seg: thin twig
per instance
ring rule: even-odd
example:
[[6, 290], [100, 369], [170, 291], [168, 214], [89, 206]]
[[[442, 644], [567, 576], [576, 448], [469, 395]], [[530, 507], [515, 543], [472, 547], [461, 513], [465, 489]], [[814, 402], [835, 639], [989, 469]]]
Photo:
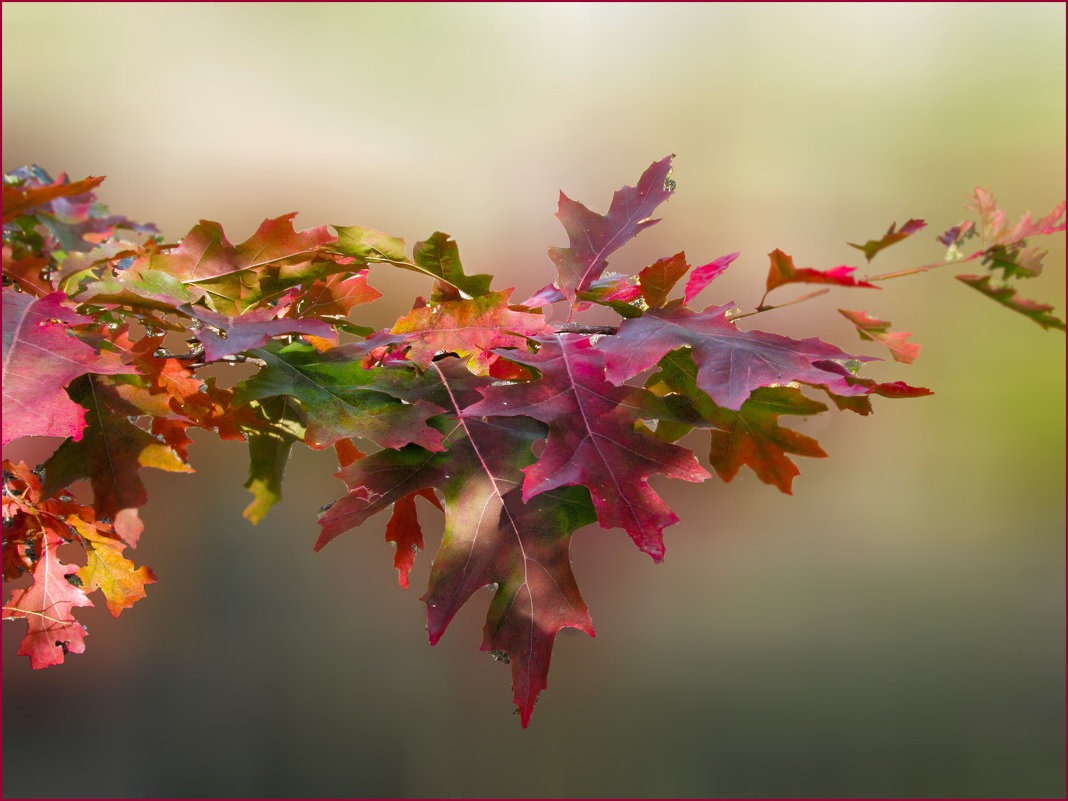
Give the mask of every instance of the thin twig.
[[906, 270], [883, 274], [866, 278], [865, 281], [879, 281], [921, 273], [944, 266], [957, 265], [964, 264], [972, 260], [972, 257], [931, 263], [927, 265]]
[[756, 310], [752, 312], [729, 316], [731, 321], [791, 305], [828, 293], [831, 289], [826, 288], [807, 294], [788, 302], [776, 305], [766, 306], [762, 305], [758, 306]]

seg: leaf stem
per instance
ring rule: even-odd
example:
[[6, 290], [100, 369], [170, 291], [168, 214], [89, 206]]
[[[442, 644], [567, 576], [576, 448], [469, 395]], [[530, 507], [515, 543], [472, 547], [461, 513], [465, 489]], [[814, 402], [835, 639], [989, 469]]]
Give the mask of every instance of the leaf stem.
[[729, 316], [731, 321], [791, 305], [828, 293], [830, 290], [826, 288], [802, 296], [791, 301], [776, 305], [767, 306], [763, 305], [763, 297], [760, 305], [752, 312]]

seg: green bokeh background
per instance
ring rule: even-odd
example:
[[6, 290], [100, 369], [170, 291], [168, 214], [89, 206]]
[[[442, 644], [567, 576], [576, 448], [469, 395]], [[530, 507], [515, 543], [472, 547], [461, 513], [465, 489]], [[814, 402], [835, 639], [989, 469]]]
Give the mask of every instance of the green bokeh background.
[[[620, 532], [588, 528], [575, 536], [573, 562], [598, 638], [567, 630], [558, 638], [548, 687], [526, 732], [512, 715], [508, 670], [477, 651], [486, 599], [473, 598], [438, 646], [427, 646], [420, 594], [431, 560], [421, 554], [410, 591], [398, 589], [380, 519], [312, 554], [317, 508], [340, 495], [331, 454], [296, 448], [281, 505], [256, 529], [246, 522], [242, 445], [200, 438], [191, 453], [196, 475], [147, 474], [146, 530], [136, 556], [160, 575], [146, 600], [113, 621], [103, 607], [78, 612], [91, 629], [87, 653], [37, 673], [16, 653], [22, 625], [3, 626], [4, 796], [834, 796], [1019, 797], [1064, 796], [1064, 338], [998, 307], [944, 271], [832, 296], [756, 318], [758, 327], [883, 356], [833, 310], [868, 309], [924, 345], [916, 364], [876, 363], [870, 375], [934, 388], [932, 398], [877, 402], [872, 418], [839, 414], [806, 424], [832, 458], [804, 461], [791, 498], [744, 474], [729, 485], [653, 483], [683, 520], [666, 531], [667, 561], [655, 567]], [[116, 212], [157, 223], [172, 241], [202, 218], [217, 220], [240, 242], [266, 217], [299, 210], [298, 224], [364, 224], [416, 242], [438, 229], [457, 237], [468, 272], [490, 272], [524, 297], [553, 277], [545, 248], [565, 241], [554, 215], [559, 189], [599, 210], [650, 163], [674, 151], [678, 188], [660, 223], [611, 260], [614, 270], [634, 270], [683, 248], [696, 265], [737, 249], [743, 255], [705, 296], [751, 308], [760, 298], [769, 250], [783, 248], [805, 266], [863, 265], [845, 242], [877, 238], [891, 222], [922, 216], [930, 227], [877, 258], [878, 273], [939, 258], [933, 236], [963, 218], [962, 201], [977, 185], [990, 188], [1011, 216], [1042, 214], [1065, 197], [1065, 8], [1063, 4], [637, 4], [629, 5], [3, 4], [3, 168], [34, 162], [57, 174], [109, 176], [99, 194]], [[386, 294], [361, 319], [389, 326], [427, 286], [415, 275], [375, 271], [371, 282]], [[1047, 274], [1027, 285], [1027, 295], [1065, 307], [1063, 236], [1048, 238]], [[6, 453], [39, 462], [54, 442], [15, 443]]]

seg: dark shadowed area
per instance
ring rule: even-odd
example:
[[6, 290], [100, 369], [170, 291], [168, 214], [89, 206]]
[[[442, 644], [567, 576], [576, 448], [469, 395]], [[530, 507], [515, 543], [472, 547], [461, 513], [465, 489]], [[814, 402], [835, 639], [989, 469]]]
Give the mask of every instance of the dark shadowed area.
[[[590, 527], [575, 534], [572, 562], [598, 636], [565, 630], [557, 640], [548, 684], [527, 731], [512, 714], [509, 669], [477, 650], [489, 593], [471, 600], [436, 647], [427, 645], [422, 594], [440, 533], [440, 513], [420, 501], [429, 550], [418, 556], [410, 590], [399, 589], [380, 517], [313, 554], [317, 510], [342, 494], [333, 454], [296, 446], [282, 501], [257, 528], [242, 518], [247, 457], [241, 444], [194, 435], [191, 476], [146, 470], [145, 532], [133, 557], [160, 576], [145, 599], [113, 621], [102, 604], [77, 613], [90, 629], [86, 653], [39, 672], [15, 653], [25, 625], [3, 624], [3, 794], [8, 797], [254, 796], [1059, 797], [1064, 796], [1065, 340], [959, 284], [950, 268], [757, 316], [752, 326], [882, 357], [834, 309], [868, 309], [924, 346], [915, 364], [877, 363], [869, 375], [934, 388], [933, 397], [896, 401], [876, 397], [874, 415], [827, 414], [801, 425], [831, 456], [804, 460], [789, 497], [744, 471], [731, 484], [651, 482], [683, 520], [665, 531], [667, 560], [657, 567], [620, 532]], [[852, 247], [916, 216], [930, 227], [877, 257], [872, 271], [904, 269], [941, 258], [934, 236], [963, 219], [962, 201], [979, 185], [989, 188], [1012, 217], [1045, 213], [1065, 196], [1065, 9], [1063, 4], [470, 4], [3, 4], [3, 169], [34, 162], [56, 174], [109, 176], [99, 193], [115, 212], [157, 223], [172, 242], [202, 218], [220, 221], [235, 243], [248, 237], [261, 219], [299, 210], [298, 227], [361, 224], [416, 242], [441, 229], [457, 239], [468, 273], [489, 272], [523, 298], [554, 278], [546, 247], [566, 242], [554, 215], [559, 190], [599, 211], [652, 162], [674, 152], [678, 193], [662, 208], [664, 220], [610, 260], [626, 273], [684, 249], [693, 265], [739, 250], [743, 254], [701, 299], [753, 308], [762, 295], [770, 251], [780, 247], [804, 267], [867, 266]], [[358, 310], [360, 323], [389, 327], [429, 285], [417, 275], [381, 268], [369, 280], [385, 297]], [[1045, 238], [1047, 272], [1024, 288], [1065, 315], [1064, 236]], [[42, 462], [55, 441], [20, 441], [4, 456]], [[707, 434], [689, 441], [702, 457]]]

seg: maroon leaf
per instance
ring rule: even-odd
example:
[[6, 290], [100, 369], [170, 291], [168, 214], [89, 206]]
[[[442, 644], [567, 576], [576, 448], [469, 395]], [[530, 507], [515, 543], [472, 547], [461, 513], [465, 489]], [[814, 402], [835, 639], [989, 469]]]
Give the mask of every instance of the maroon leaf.
[[663, 557], [662, 529], [679, 520], [647, 484], [647, 479], [655, 473], [698, 483], [709, 476], [688, 451], [636, 431], [632, 397], [644, 390], [616, 388], [604, 380], [604, 357], [582, 336], [561, 335], [538, 338], [540, 349], [535, 355], [522, 350], [502, 352], [508, 359], [541, 372], [538, 381], [494, 385], [479, 390], [485, 399], [463, 410], [465, 417], [486, 415], [503, 416], [526, 415], [549, 425], [548, 442], [537, 462], [524, 469], [523, 496], [524, 502], [540, 493], [566, 485], [585, 485], [590, 491], [601, 527], [623, 527], [639, 547], [659, 562]]
[[406, 500], [435, 487], [445, 498], [446, 529], [425, 596], [430, 644], [438, 641], [457, 612], [479, 589], [489, 586], [494, 592], [484, 628], [483, 651], [491, 651], [511, 662], [514, 695], [524, 727], [528, 724], [538, 693], [545, 688], [553, 640], [562, 627], [574, 627], [593, 635], [593, 627], [570, 568], [569, 549], [571, 532], [595, 519], [588, 491], [578, 486], [558, 489], [524, 502], [519, 487], [524, 475], [519, 469], [533, 461], [532, 445], [546, 433], [543, 425], [526, 417], [478, 419], [458, 416], [474, 396], [473, 387], [485, 386], [486, 380], [469, 374], [454, 360], [434, 362], [430, 370], [441, 378], [435, 401], [450, 406], [455, 416], [442, 420], [446, 452], [432, 453], [413, 445], [396, 450], [387, 449], [355, 461], [337, 473], [351, 489], [320, 518], [322, 530], [317, 549], [341, 532], [394, 505], [391, 527]]
[[969, 221], [964, 221], [956, 226], [952, 227], [936, 239], [948, 248], [953, 248], [959, 244], [970, 235], [974, 235], [975, 228], [973, 222]]
[[589, 210], [586, 206], [569, 198], [561, 192], [557, 216], [569, 237], [569, 248], [551, 247], [548, 254], [559, 271], [558, 287], [573, 304], [578, 291], [588, 289], [607, 267], [607, 257], [643, 230], [659, 221], [649, 218], [654, 210], [673, 193], [673, 184], [668, 177], [671, 170], [671, 156], [653, 164], [643, 173], [636, 187], [627, 186], [615, 192], [608, 214], [603, 216]]
[[88, 372], [109, 374], [133, 371], [114, 353], [96, 351], [89, 345], [70, 335], [67, 330], [70, 326], [92, 322], [91, 318], [78, 314], [66, 301], [66, 295], [58, 291], [38, 300], [24, 293], [3, 291], [3, 406], [2, 439], [3, 445], [21, 436], [56, 436], [80, 439], [85, 425], [84, 410], [68, 397], [63, 388], [73, 379]]
[[872, 360], [868, 357], [852, 356], [816, 338], [797, 340], [771, 333], [741, 330], [725, 316], [734, 304], [726, 304], [697, 313], [677, 305], [648, 312], [640, 318], [624, 320], [615, 336], [603, 337], [597, 347], [605, 354], [608, 380], [616, 384], [655, 366], [664, 355], [679, 347], [689, 346], [698, 369], [696, 384], [720, 406], [737, 411], [755, 388], [797, 381], [821, 385], [829, 382], [844, 395], [861, 394], [855, 389], [812, 363], [821, 360]]
[[204, 345], [204, 357], [207, 362], [215, 361], [224, 357], [263, 346], [272, 337], [285, 333], [301, 333], [327, 338], [334, 333], [329, 323], [316, 319], [276, 318], [278, 310], [273, 308], [254, 309], [236, 317], [232, 317], [195, 306], [180, 306], [180, 311], [218, 329], [226, 338], [206, 328], [199, 329], [194, 336]]
[[571, 534], [576, 528], [594, 521], [585, 489], [570, 486], [523, 502], [517, 489], [502, 493], [502, 482], [492, 484], [481, 478], [467, 481], [446, 508], [451, 517], [441, 549], [434, 563], [429, 589], [423, 599], [427, 605], [430, 642], [436, 643], [459, 608], [479, 589], [489, 586], [494, 592], [483, 631], [481, 650], [510, 661], [514, 696], [524, 728], [528, 725], [539, 692], [545, 689], [554, 638], [563, 627], [576, 628], [594, 637], [593, 625], [571, 569], [569, 550]]

